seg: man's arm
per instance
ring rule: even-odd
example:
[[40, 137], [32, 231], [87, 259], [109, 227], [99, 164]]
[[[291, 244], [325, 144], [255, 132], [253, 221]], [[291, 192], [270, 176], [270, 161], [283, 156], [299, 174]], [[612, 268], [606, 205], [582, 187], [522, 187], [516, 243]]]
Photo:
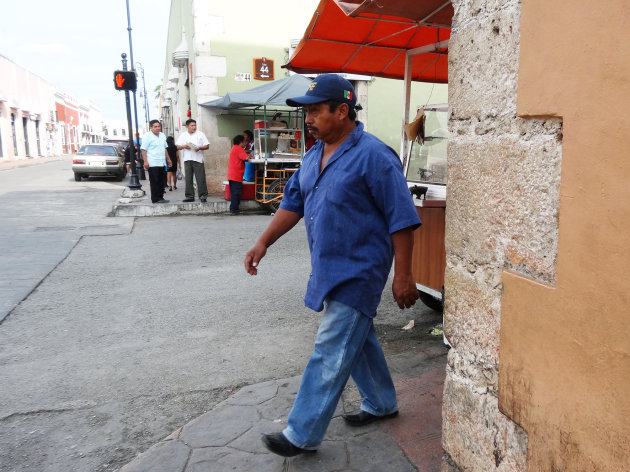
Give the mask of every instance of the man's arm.
[[394, 249], [394, 277], [392, 286], [393, 298], [401, 309], [408, 308], [414, 305], [419, 296], [412, 272], [412, 256], [414, 239], [413, 238], [413, 230], [409, 227], [396, 232], [391, 235]]
[[145, 169], [149, 169], [149, 164], [147, 158], [147, 153], [145, 149], [142, 149], [142, 155]]
[[198, 147], [198, 150], [201, 151], [208, 150], [209, 148], [209, 142], [205, 134], [201, 133], [203, 145]]
[[183, 132], [178, 138], [176, 143], [175, 143], [178, 150], [189, 149], [191, 148], [186, 144], [184, 143], [183, 139]]
[[172, 162], [170, 158], [170, 156], [168, 152], [168, 149], [165, 149], [165, 154], [166, 160], [168, 167], [172, 167]]
[[277, 211], [268, 227], [258, 239], [252, 248], [247, 252], [244, 263], [246, 271], [251, 275], [257, 275], [257, 266], [261, 259], [265, 256], [267, 248], [269, 247], [283, 235], [295, 226], [300, 219], [299, 214], [281, 208]]

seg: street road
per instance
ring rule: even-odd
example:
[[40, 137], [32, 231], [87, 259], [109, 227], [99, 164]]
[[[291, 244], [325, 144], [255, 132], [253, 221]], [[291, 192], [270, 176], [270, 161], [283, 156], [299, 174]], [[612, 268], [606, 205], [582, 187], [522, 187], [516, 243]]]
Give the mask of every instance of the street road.
[[[257, 278], [247, 275], [242, 266], [243, 255], [271, 219], [269, 215], [160, 217], [132, 219], [106, 217], [122, 186], [106, 178], [73, 183], [67, 160], [0, 171], [0, 196], [3, 294], [12, 293], [12, 283], [32, 287], [21, 292], [28, 296], [5, 317], [0, 326], [0, 471], [113, 471], [182, 425], [204, 413], [242, 385], [301, 374], [309, 355], [321, 315], [304, 308], [302, 300], [310, 266], [304, 227], [301, 223], [271, 248], [261, 264]], [[440, 317], [421, 305], [402, 313], [394, 303], [388, 286], [377, 319], [377, 328], [388, 355], [417, 348], [425, 330], [423, 324], [440, 321]], [[417, 326], [412, 332], [399, 330], [412, 318]]]
[[82, 236], [98, 234], [129, 234], [133, 223], [132, 218], [120, 218], [113, 220], [106, 215], [125, 184], [107, 178], [99, 179], [92, 178], [78, 182], [74, 181], [70, 157], [62, 160], [40, 162], [29, 160], [16, 164], [0, 162], [0, 321], [39, 284], [41, 280], [61, 262]]

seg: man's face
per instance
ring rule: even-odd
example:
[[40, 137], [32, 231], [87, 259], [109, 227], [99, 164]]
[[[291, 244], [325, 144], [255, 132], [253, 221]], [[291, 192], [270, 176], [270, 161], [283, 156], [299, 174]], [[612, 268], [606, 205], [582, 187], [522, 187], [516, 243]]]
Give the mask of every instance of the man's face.
[[241, 148], [242, 147], [244, 149], [245, 149], [248, 143], [245, 139], [244, 141], [239, 144]]
[[156, 135], [158, 135], [161, 130], [161, 125], [158, 123], [154, 123], [151, 127], [151, 131]]
[[332, 134], [335, 134], [335, 130], [342, 126], [343, 117], [343, 104], [339, 105], [334, 112], [331, 112], [328, 104], [324, 103], [317, 103], [315, 104], [305, 105], [304, 109], [306, 114], [305, 122], [307, 130], [314, 139], [319, 139], [326, 142], [326, 138]]
[[196, 131], [197, 127], [197, 126], [196, 122], [192, 122], [187, 125], [187, 129], [190, 134], [192, 134]]

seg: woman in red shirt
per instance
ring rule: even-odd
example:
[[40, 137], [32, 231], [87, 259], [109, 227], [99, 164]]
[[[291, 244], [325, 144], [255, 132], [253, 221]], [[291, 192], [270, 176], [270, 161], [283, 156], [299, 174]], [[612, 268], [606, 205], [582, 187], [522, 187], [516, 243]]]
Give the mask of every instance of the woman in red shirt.
[[228, 178], [231, 196], [230, 213], [232, 215], [237, 215], [239, 212], [239, 208], [243, 187], [243, 176], [245, 169], [245, 162], [249, 157], [244, 149], [247, 143], [242, 135], [238, 135], [233, 138], [233, 146], [230, 152], [228, 167]]

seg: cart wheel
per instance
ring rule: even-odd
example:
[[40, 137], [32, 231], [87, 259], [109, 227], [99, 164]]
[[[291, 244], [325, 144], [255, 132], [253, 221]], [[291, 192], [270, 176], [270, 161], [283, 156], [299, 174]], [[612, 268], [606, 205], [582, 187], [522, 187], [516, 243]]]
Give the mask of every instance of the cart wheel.
[[443, 299], [442, 300], [419, 290], [419, 296], [420, 300], [427, 306], [432, 309], [439, 312], [443, 313], [444, 310]]
[[[279, 179], [272, 181], [269, 185], [267, 189], [267, 194], [279, 193], [283, 193], [287, 180], [285, 179]], [[281, 202], [281, 198], [268, 203], [267, 204], [268, 208], [274, 213], [278, 211]]]

